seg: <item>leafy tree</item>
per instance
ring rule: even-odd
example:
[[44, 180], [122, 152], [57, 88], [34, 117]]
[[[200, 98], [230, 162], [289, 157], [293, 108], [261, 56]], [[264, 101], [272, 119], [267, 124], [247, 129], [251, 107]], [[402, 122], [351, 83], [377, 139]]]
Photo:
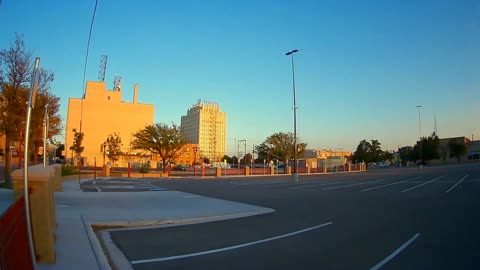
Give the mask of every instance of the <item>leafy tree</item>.
[[80, 160], [81, 156], [81, 153], [84, 151], [84, 147], [82, 145], [84, 137], [84, 133], [82, 132], [76, 131], [78, 130], [74, 128], [73, 130], [74, 136], [73, 144], [71, 145], [69, 149], [74, 152], [76, 157]]
[[238, 157], [236, 156], [232, 156], [232, 165], [238, 165], [239, 163]]
[[403, 161], [412, 161], [416, 159], [414, 158], [412, 158], [413, 148], [412, 146], [405, 146], [400, 148], [399, 147], [399, 151], [400, 159]]
[[224, 155], [222, 159], [222, 161], [226, 160], [227, 164], [232, 164], [232, 157], [228, 156], [229, 155]]
[[449, 145], [450, 151], [454, 157], [456, 157], [458, 162], [460, 162], [462, 157], [466, 155], [467, 151], [467, 147], [464, 143], [458, 142], [452, 139], [451, 141], [450, 139]]
[[448, 155], [449, 150], [449, 146], [447, 145], [443, 145], [439, 146], [439, 152], [440, 158], [441, 158], [443, 163], [445, 163], [446, 160]]
[[108, 159], [112, 161], [114, 165], [118, 160], [119, 158], [123, 153], [121, 151], [122, 143], [121, 139], [118, 134], [119, 133], [113, 133], [108, 136], [106, 141], [107, 143], [108, 154], [107, 155]]
[[389, 160], [392, 161], [394, 157], [393, 153], [386, 151], [382, 151], [381, 155], [379, 156], [381, 156], [381, 160], [385, 161]]
[[369, 152], [371, 162], [378, 162], [386, 159], [383, 158], [384, 153], [381, 149], [381, 143], [377, 140], [371, 140]]
[[[421, 157], [422, 161], [426, 161], [428, 162], [433, 159], [436, 159], [440, 158], [438, 148], [439, 150], [439, 137], [434, 134], [430, 135], [432, 136], [426, 137], [422, 137], [421, 140], [421, 153], [422, 153]], [[418, 142], [417, 141], [416, 150], [418, 154], [419, 147]]]
[[[21, 157], [21, 150], [24, 134], [25, 120], [30, 83], [32, 76], [32, 53], [26, 49], [22, 35], [17, 34], [9, 49], [0, 51], [0, 112], [0, 133], [4, 134], [6, 138], [6, 145], [10, 145], [14, 142], [18, 142], [17, 151]], [[51, 128], [48, 133], [49, 137], [59, 134], [61, 129], [60, 118], [58, 114], [59, 102], [59, 98], [49, 93], [50, 89], [50, 85], [53, 80], [53, 73], [40, 68], [38, 75], [38, 92], [35, 102], [35, 106], [32, 112], [30, 138], [32, 153], [38, 153], [40, 146], [43, 146], [43, 119], [44, 113], [40, 112], [46, 103], [44, 96], [48, 94], [51, 98], [48, 103], [52, 105], [52, 111], [50, 112]], [[5, 177], [8, 181], [10, 173], [10, 149], [6, 147], [5, 172]], [[34, 154], [35, 162], [38, 162], [38, 157]]]
[[[297, 157], [301, 157], [301, 156], [305, 151], [307, 143], [302, 143], [297, 137], [297, 148], [298, 149], [294, 149], [294, 137], [292, 133], [277, 132], [271, 135], [261, 144], [255, 147], [258, 154], [258, 159], [263, 160], [264, 159], [268, 160], [272, 160], [276, 159], [280, 160], [285, 164], [294, 157], [295, 150], [297, 151]], [[286, 169], [284, 166], [284, 172]]]
[[210, 164], [210, 162], [209, 158], [205, 157], [203, 160], [204, 163], [206, 164]]
[[187, 144], [187, 142], [182, 133], [180, 128], [175, 123], [170, 126], [160, 123], [152, 125], [148, 125], [143, 129], [133, 134], [132, 148], [146, 150], [158, 155], [162, 158], [163, 170], [165, 173], [167, 164], [173, 159], [177, 158], [181, 153], [182, 147]]
[[[5, 135], [5, 145], [8, 146], [19, 139], [19, 132], [18, 128], [23, 124], [25, 117], [25, 98], [21, 96], [21, 92], [25, 93], [25, 89], [28, 89], [28, 84], [30, 75], [31, 59], [31, 53], [25, 49], [22, 35], [17, 35], [15, 41], [11, 43], [11, 48], [0, 51], [0, 98], [1, 118], [0, 125], [1, 133]], [[6, 147], [5, 152], [6, 156], [5, 163], [5, 180], [10, 181], [10, 148]]]
[[362, 139], [358, 145], [355, 152], [353, 153], [352, 157], [352, 161], [355, 163], [365, 162], [368, 164], [370, 161], [371, 163], [370, 153], [372, 146], [369, 141], [363, 140]]
[[[46, 93], [44, 88], [41, 92], [39, 88], [39, 93], [37, 94], [37, 98], [35, 107], [32, 113], [32, 117], [31, 124], [32, 132], [30, 141], [32, 142], [32, 148], [34, 153], [38, 153], [40, 148], [43, 147], [44, 128], [45, 110], [45, 105], [48, 105], [48, 124], [47, 139], [60, 134], [63, 128], [61, 122], [61, 118], [59, 113], [60, 105], [60, 99], [56, 96], [52, 94]], [[38, 162], [38, 155], [34, 155], [34, 163], [37, 164]]]
[[372, 140], [369, 142], [365, 140], [361, 140], [355, 151], [353, 154], [351, 160], [355, 163], [365, 162], [366, 163], [384, 161], [393, 159], [393, 154], [387, 151], [383, 151], [381, 148], [381, 143], [377, 140]]
[[250, 163], [251, 165], [252, 159], [252, 155], [249, 153], [248, 153], [241, 159], [240, 160], [240, 164], [245, 164], [246, 161], [247, 167]]

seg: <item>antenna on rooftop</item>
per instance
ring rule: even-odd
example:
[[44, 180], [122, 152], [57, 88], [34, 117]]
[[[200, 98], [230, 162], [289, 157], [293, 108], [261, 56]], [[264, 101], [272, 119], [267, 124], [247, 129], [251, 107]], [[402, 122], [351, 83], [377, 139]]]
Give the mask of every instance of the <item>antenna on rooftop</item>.
[[105, 76], [107, 63], [108, 57], [107, 55], [101, 55], [100, 66], [98, 75], [98, 79], [100, 82], [104, 82], [105, 80]]
[[116, 91], [121, 91], [121, 76], [115, 75], [113, 90]]

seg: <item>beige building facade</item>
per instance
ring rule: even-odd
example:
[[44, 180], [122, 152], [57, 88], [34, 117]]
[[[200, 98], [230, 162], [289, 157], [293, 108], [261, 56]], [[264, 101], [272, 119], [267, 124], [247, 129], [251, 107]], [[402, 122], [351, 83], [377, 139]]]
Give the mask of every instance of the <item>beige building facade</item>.
[[[110, 134], [117, 133], [120, 137], [123, 145], [122, 152], [129, 153], [131, 157], [135, 152], [130, 150], [130, 143], [133, 138], [132, 134], [143, 128], [147, 125], [152, 125], [154, 118], [154, 105], [150, 104], [141, 104], [137, 102], [138, 89], [138, 85], [135, 84], [133, 98], [131, 102], [122, 101], [122, 92], [120, 86], [113, 90], [107, 90], [104, 82], [100, 82], [88, 81], [86, 85], [86, 90], [84, 98], [69, 98], [67, 116], [65, 138], [65, 159], [72, 159], [75, 154], [70, 149], [73, 143], [74, 136], [73, 129], [80, 130], [80, 121], [82, 121], [82, 131], [84, 134], [82, 159], [85, 166], [93, 166], [95, 158], [97, 166], [102, 166], [104, 157], [103, 149], [102, 145]], [[118, 166], [126, 166], [128, 160], [120, 158], [117, 163]], [[105, 162], [109, 162], [107, 157]]]
[[181, 117], [181, 127], [188, 142], [192, 144], [198, 144], [199, 148], [198, 157], [205, 157], [211, 160], [211, 162], [218, 161], [225, 155], [226, 149], [226, 112], [221, 112], [219, 104], [209, 102], [199, 101], [187, 111], [187, 114]]

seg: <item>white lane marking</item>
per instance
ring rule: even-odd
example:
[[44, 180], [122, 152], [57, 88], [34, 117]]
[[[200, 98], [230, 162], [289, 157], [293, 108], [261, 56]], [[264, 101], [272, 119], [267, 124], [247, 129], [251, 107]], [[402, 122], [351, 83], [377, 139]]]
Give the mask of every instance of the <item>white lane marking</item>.
[[380, 268], [391, 260], [402, 251], [406, 248], [421, 235], [418, 233], [411, 238], [396, 250], [391, 254], [376, 265], [373, 267], [369, 269], [372, 270], [376, 270], [380, 269]]
[[260, 182], [253, 182], [249, 183], [241, 182], [230, 182], [230, 184], [235, 185], [243, 186], [254, 185], [263, 185], [277, 183], [281, 183], [286, 181], [284, 180], [278, 180], [276, 181]]
[[313, 187], [322, 186], [336, 184], [340, 184], [338, 183], [321, 183], [319, 184], [314, 184], [297, 186], [290, 188], [293, 189], [299, 189]]
[[454, 185], [449, 189], [445, 192], [448, 193], [452, 190], [463, 181], [470, 175], [467, 174]]
[[422, 186], [432, 182], [440, 179], [444, 177], [445, 176], [442, 176], [438, 177], [434, 179], [428, 181], [413, 187], [407, 189], [400, 192], [406, 192]]
[[403, 183], [408, 181], [413, 180], [420, 178], [420, 176], [417, 177], [408, 179], [401, 181], [388, 184], [386, 184], [379, 186], [374, 187], [361, 190], [361, 192], [363, 192], [376, 189], [389, 186], [398, 184]]
[[102, 190], [97, 186], [96, 185], [96, 181], [93, 181], [93, 188], [94, 186], [97, 190], [97, 192], [102, 192]]
[[343, 188], [355, 186], [366, 184], [373, 183], [386, 180], [387, 179], [380, 179], [378, 180], [365, 182], [352, 184], [340, 186], [331, 187], [322, 189], [323, 190], [329, 190]]
[[329, 222], [304, 229], [297, 231], [281, 235], [269, 238], [251, 242], [246, 243], [232, 246], [223, 248], [194, 253], [192, 253], [181, 255], [167, 257], [150, 259], [140, 260], [131, 261], [131, 264], [136, 264], [156, 262], [166, 261], [179, 259], [216, 253], [222, 252], [254, 245], [279, 239], [314, 230], [319, 228], [333, 224], [333, 222]]

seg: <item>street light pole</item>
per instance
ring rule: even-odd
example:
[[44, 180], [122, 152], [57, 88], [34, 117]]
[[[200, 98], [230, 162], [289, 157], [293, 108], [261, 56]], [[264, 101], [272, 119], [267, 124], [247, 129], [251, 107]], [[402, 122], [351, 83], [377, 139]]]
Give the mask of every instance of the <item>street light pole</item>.
[[292, 177], [293, 175], [293, 181], [298, 181], [297, 162], [297, 148], [296, 141], [297, 137], [296, 132], [296, 108], [297, 110], [296, 103], [296, 95], [295, 82], [294, 61], [294, 53], [295, 53], [299, 52], [296, 49], [286, 53], [287, 56], [291, 55], [292, 76], [293, 88], [293, 101], [294, 121], [294, 143], [293, 147], [294, 153], [294, 161], [293, 172]]
[[421, 105], [417, 105], [418, 112], [419, 126], [419, 154], [420, 164], [420, 168], [422, 168], [422, 145], [421, 128], [421, 110], [419, 110], [423, 107]]
[[103, 167], [105, 167], [105, 162], [106, 154], [105, 150], [106, 152], [106, 142], [104, 142], [103, 145]]

